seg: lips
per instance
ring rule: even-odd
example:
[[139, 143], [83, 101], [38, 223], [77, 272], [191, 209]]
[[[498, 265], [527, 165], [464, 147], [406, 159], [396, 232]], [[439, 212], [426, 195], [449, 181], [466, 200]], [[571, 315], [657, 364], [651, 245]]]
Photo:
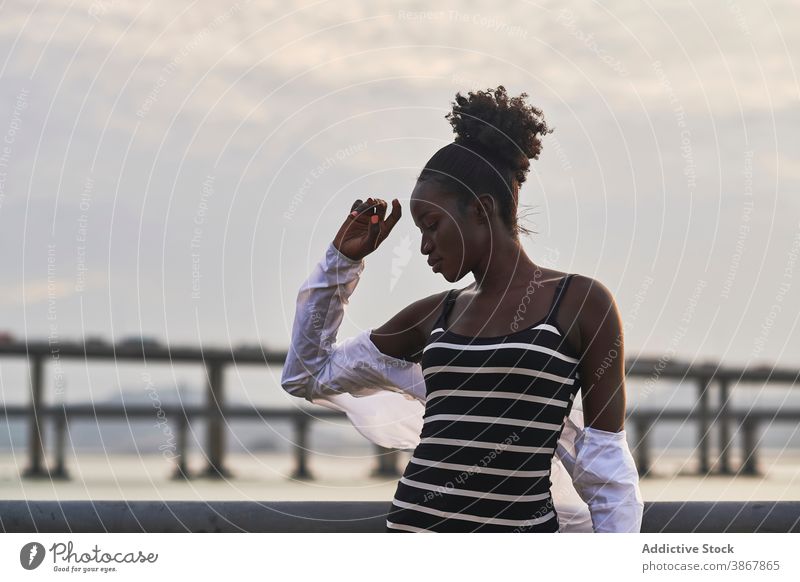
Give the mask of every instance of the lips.
[[440, 259], [433, 261], [432, 264], [429, 260], [429, 264], [432, 268], [433, 272], [439, 272], [441, 267], [442, 260]]

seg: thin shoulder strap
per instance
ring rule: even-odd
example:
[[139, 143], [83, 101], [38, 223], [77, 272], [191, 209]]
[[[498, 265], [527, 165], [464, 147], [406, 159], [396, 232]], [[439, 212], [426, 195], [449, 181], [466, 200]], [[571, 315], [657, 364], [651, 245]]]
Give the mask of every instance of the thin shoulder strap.
[[455, 302], [455, 300], [460, 290], [452, 289], [448, 291], [443, 308], [434, 326], [434, 329], [440, 327], [445, 327], [446, 322], [449, 314]]
[[557, 286], [552, 304], [549, 312], [547, 316], [548, 321], [556, 317], [560, 303], [565, 293], [573, 274], [568, 274], [562, 277]]

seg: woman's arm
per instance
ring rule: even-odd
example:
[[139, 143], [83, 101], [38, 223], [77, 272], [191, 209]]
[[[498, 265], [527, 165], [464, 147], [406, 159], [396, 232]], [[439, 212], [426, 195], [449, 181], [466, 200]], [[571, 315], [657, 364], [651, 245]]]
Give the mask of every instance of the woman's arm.
[[371, 341], [369, 329], [337, 343], [336, 339], [344, 314], [344, 308], [356, 286], [364, 264], [341, 255], [334, 245], [329, 245], [323, 258], [303, 285], [298, 295], [291, 343], [283, 370], [281, 384], [289, 394], [305, 398], [312, 403], [344, 413], [359, 433], [372, 442], [386, 448], [411, 449], [419, 442], [425, 399], [424, 380], [420, 366], [381, 353]]
[[561, 459], [571, 472], [576, 490], [588, 505], [595, 532], [640, 532], [643, 509], [643, 503], [639, 489], [638, 473], [627, 443], [624, 425], [626, 404], [624, 373], [624, 345], [621, 318], [612, 294], [606, 287], [594, 279], [579, 276], [574, 279], [577, 288], [575, 292], [583, 299], [578, 322], [581, 339], [581, 357], [579, 367], [584, 427], [575, 427], [574, 456]]
[[383, 325], [371, 331], [370, 338], [377, 347], [381, 353], [415, 363], [419, 363], [436, 317], [443, 307], [443, 303], [448, 292], [444, 291], [414, 302], [396, 314]]
[[[326, 250], [325, 255], [298, 292], [290, 345], [282, 374], [281, 385], [288, 393], [311, 401], [331, 395], [347, 393], [353, 396], [368, 396], [384, 390], [400, 391], [423, 402], [425, 397], [424, 380], [413, 362], [383, 354], [370, 338], [370, 329], [337, 343], [338, 331], [344, 316], [344, 309], [356, 287], [364, 266], [364, 260], [354, 260], [346, 257], [331, 243]], [[413, 328], [391, 334], [396, 342], [412, 344], [418, 332]], [[403, 336], [411, 336], [412, 340], [402, 340]]]
[[[358, 200], [322, 259], [302, 286], [298, 294], [290, 345], [282, 374], [281, 384], [288, 393], [306, 399], [312, 403], [346, 413], [353, 426], [367, 439], [386, 448], [411, 449], [418, 443], [424, 409], [425, 389], [421, 368], [417, 363], [393, 356], [394, 350], [415, 343], [418, 332], [412, 328], [394, 332], [392, 326], [409, 318], [408, 307], [381, 329], [389, 332], [388, 352], [381, 352], [371, 338], [371, 330], [366, 330], [340, 342], [336, 341], [344, 310], [364, 268], [364, 257], [375, 249], [388, 234], [401, 216], [400, 204], [394, 200], [392, 213], [385, 221], [386, 204], [381, 200], [368, 199], [366, 203]], [[372, 214], [378, 214], [379, 221], [372, 222]]]
[[584, 290], [580, 295], [585, 298], [578, 322], [581, 340], [580, 378], [585, 425], [594, 429], [617, 433], [624, 430], [626, 404], [624, 370], [624, 347], [622, 323], [615, 301], [611, 293], [601, 282], [585, 277], [581, 277]]

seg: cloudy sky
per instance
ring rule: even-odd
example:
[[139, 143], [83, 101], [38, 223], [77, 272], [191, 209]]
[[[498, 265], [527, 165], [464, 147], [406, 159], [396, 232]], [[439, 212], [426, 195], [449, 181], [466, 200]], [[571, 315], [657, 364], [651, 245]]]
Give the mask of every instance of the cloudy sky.
[[[151, 336], [170, 343], [217, 345], [259, 343], [277, 349], [286, 349], [298, 288], [323, 253], [356, 197], [399, 198], [406, 209], [417, 173], [435, 150], [453, 139], [445, 115], [456, 92], [505, 84], [511, 94], [526, 92], [554, 128], [521, 193], [529, 215], [523, 224], [538, 232], [523, 243], [535, 262], [599, 279], [615, 293], [626, 327], [627, 355], [643, 354], [690, 360], [721, 358], [730, 363], [774, 362], [797, 368], [800, 349], [800, 199], [800, 86], [795, 66], [800, 50], [800, 15], [793, 2], [507, 2], [469, 1], [438, 3], [435, 12], [423, 2], [133, 2], [94, 0], [29, 2], [6, 0], [0, 6], [0, 328], [20, 337]], [[420, 236], [407, 213], [388, 241], [372, 256], [348, 310], [342, 335], [378, 326], [407, 304], [451, 285], [429, 270], [419, 250]]]

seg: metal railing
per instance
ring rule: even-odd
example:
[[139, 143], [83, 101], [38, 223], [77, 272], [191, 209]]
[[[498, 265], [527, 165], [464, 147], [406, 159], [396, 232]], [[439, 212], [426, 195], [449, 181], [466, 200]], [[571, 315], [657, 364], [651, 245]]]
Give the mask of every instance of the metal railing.
[[[295, 431], [295, 478], [311, 479], [308, 463], [308, 433], [314, 418], [346, 418], [341, 413], [317, 409], [311, 414], [301, 409], [280, 410], [225, 406], [224, 371], [229, 365], [281, 366], [287, 353], [265, 350], [259, 347], [247, 349], [213, 349], [154, 345], [146, 342], [119, 345], [99, 343], [90, 344], [40, 341], [0, 343], [0, 357], [26, 357], [30, 367], [30, 403], [24, 406], [7, 406], [0, 408], [0, 416], [6, 418], [25, 417], [29, 422], [28, 463], [23, 475], [30, 477], [67, 477], [64, 452], [69, 422], [76, 418], [111, 419], [152, 418], [153, 407], [96, 406], [92, 405], [43, 406], [44, 366], [46, 362], [64, 359], [181, 363], [192, 362], [204, 366], [206, 371], [206, 403], [199, 407], [164, 407], [164, 412], [177, 423], [173, 431], [177, 436], [176, 477], [186, 478], [186, 434], [190, 421], [200, 417], [207, 422], [205, 455], [208, 463], [201, 475], [213, 477], [228, 477], [232, 475], [225, 464], [225, 423], [237, 419], [285, 419], [293, 423]], [[753, 411], [732, 409], [730, 405], [730, 389], [741, 383], [783, 384], [793, 386], [799, 382], [800, 370], [777, 369], [765, 366], [749, 369], [723, 366], [717, 363], [691, 364], [653, 359], [638, 358], [626, 361], [626, 377], [666, 378], [683, 382], [691, 381], [697, 386], [697, 400], [694, 408], [683, 410], [636, 410], [628, 414], [627, 426], [634, 429], [633, 448], [640, 474], [647, 477], [652, 471], [650, 434], [656, 422], [693, 422], [697, 429], [698, 473], [758, 475], [759, 428], [764, 424], [780, 422], [797, 423], [800, 418], [800, 410]], [[53, 469], [44, 467], [43, 426], [45, 418], [52, 421], [56, 436], [56, 463]], [[378, 464], [374, 472], [383, 475], [398, 475], [397, 454], [376, 446]], [[741, 433], [742, 463], [736, 472], [731, 466], [730, 457], [735, 431]], [[709, 436], [715, 427], [718, 431], [720, 446], [713, 463]], [[712, 413], [711, 392], [718, 391], [717, 411]]]

